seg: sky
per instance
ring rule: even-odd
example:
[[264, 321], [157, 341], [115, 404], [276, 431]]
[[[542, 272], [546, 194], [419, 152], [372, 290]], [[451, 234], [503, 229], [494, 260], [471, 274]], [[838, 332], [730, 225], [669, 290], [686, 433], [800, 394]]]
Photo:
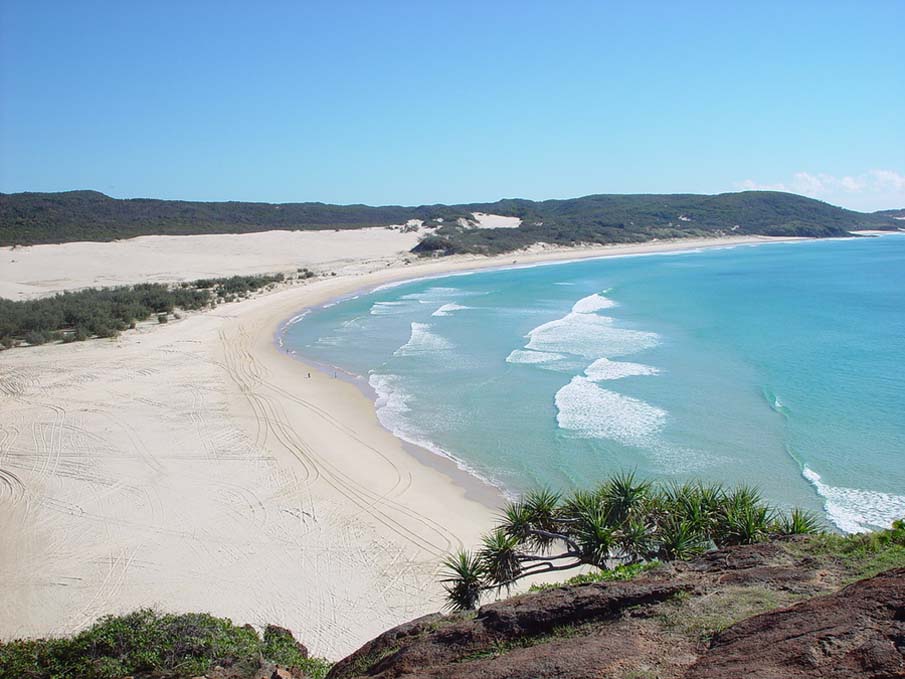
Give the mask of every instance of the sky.
[[905, 0], [757, 2], [447, 2], [341, 1], [260, 3], [198, 0], [139, 2], [0, 0], [0, 192], [96, 189], [114, 197], [387, 204], [482, 202], [506, 197], [563, 198], [596, 193], [709, 193], [764, 188], [794, 191], [853, 209], [905, 208]]

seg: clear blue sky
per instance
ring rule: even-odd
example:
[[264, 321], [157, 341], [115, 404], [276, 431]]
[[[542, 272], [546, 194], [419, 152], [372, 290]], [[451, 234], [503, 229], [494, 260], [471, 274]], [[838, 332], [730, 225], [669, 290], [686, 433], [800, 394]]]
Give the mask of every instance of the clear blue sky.
[[905, 207], [905, 1], [661, 2], [282, 2], [56, 2], [0, 0], [0, 191], [96, 189], [114, 196], [218, 200], [364, 202], [373, 204], [484, 201], [502, 197], [551, 198], [606, 192], [722, 192], [747, 187], [784, 187], [858, 209]]

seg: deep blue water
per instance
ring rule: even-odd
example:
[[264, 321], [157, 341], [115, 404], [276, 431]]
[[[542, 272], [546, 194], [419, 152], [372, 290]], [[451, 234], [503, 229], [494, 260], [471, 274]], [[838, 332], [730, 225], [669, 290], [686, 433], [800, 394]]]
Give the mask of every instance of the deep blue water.
[[885, 525], [905, 512], [905, 235], [768, 245], [638, 257], [613, 258], [450, 276], [385, 288], [314, 311], [286, 328], [282, 340], [287, 350], [359, 375], [375, 389], [380, 422], [401, 437], [455, 458], [462, 466], [514, 493], [540, 484], [563, 488], [588, 485], [615, 470], [635, 469], [642, 475], [665, 479], [696, 477], [757, 484], [777, 506], [799, 505], [825, 512], [834, 525], [850, 531]]

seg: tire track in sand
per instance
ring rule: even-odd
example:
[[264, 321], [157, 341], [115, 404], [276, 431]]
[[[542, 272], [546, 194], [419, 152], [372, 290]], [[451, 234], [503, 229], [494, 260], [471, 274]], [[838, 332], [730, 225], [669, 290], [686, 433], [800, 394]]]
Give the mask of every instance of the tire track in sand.
[[[288, 393], [267, 380], [262, 367], [249, 350], [251, 340], [245, 327], [237, 323], [231, 333], [220, 329], [220, 338], [227, 372], [255, 412], [256, 442], [265, 442], [270, 434], [304, 466], [307, 482], [312, 483], [321, 479], [366, 514], [405, 540], [438, 557], [445, 555], [462, 544], [460, 540], [445, 527], [426, 516], [392, 500], [391, 496], [400, 486], [410, 482], [408, 475], [401, 472], [399, 467], [378, 450], [365, 442], [354, 432], [314, 404], [289, 394], [291, 398], [331, 426], [360, 443], [390, 466], [395, 476], [395, 481], [389, 491], [380, 495], [365, 487], [315, 452], [289, 423], [277, 400], [267, 395], [267, 391], [272, 391], [284, 398]], [[390, 514], [398, 516], [421, 525], [432, 537], [426, 537]]]

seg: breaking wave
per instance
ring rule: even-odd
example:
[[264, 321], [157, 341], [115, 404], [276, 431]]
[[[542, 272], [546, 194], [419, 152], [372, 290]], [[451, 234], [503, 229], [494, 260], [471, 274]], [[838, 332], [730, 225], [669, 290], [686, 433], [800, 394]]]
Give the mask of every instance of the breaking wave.
[[613, 319], [591, 313], [580, 313], [572, 312], [564, 317], [538, 326], [528, 333], [529, 340], [525, 347], [531, 350], [571, 354], [591, 359], [629, 355], [656, 346], [659, 340], [657, 333], [613, 327]]
[[402, 430], [403, 423], [401, 417], [410, 410], [408, 403], [410, 396], [401, 388], [400, 379], [397, 375], [372, 373], [369, 378], [369, 384], [376, 394], [375, 407], [378, 419], [384, 427], [395, 434]]
[[527, 336], [529, 341], [523, 348], [542, 352], [570, 354], [590, 359], [628, 355], [656, 346], [660, 339], [656, 333], [615, 327], [612, 317], [597, 315], [597, 311], [616, 306], [616, 303], [600, 294], [592, 294], [577, 301], [569, 314], [559, 319], [545, 323], [532, 329]]
[[434, 443], [412, 423], [408, 415], [411, 411], [409, 404], [412, 395], [402, 387], [402, 379], [399, 375], [371, 373], [369, 377], [369, 384], [375, 393], [375, 408], [379, 423], [397, 438], [451, 460], [456, 466], [480, 480], [495, 487], [511, 500], [516, 498], [497, 481], [480, 472], [462, 460]]
[[627, 445], [642, 446], [650, 443], [666, 422], [667, 412], [641, 400], [603, 389], [587, 378], [576, 376], [556, 393], [557, 423], [561, 429], [571, 431], [583, 438], [607, 438]]
[[435, 352], [449, 349], [453, 347], [452, 343], [440, 336], [432, 332], [430, 324], [415, 322], [411, 322], [411, 334], [408, 342], [397, 349], [394, 353], [395, 356], [409, 356]]
[[617, 306], [615, 302], [599, 294], [592, 294], [576, 302], [571, 310], [575, 313], [592, 313], [604, 309], [611, 308]]
[[905, 517], [905, 496], [896, 495], [889, 493], [851, 488], [830, 486], [822, 482], [819, 474], [804, 465], [802, 476], [810, 482], [818, 494], [823, 498], [825, 510], [830, 520], [841, 530], [848, 533], [865, 532], [879, 528], [888, 528], [895, 520]]
[[284, 323], [283, 328], [284, 330], [297, 323], [304, 319], [310, 313], [310, 309], [306, 309]]
[[470, 307], [453, 303], [449, 303], [442, 306], [432, 313], [432, 316], [439, 317], [452, 315], [451, 314], [456, 311], [471, 309]]
[[553, 362], [562, 360], [566, 358], [564, 354], [526, 350], [513, 350], [505, 360], [509, 363], [534, 364], [540, 364]]
[[376, 316], [397, 314], [404, 313], [410, 309], [409, 303], [400, 301], [386, 301], [382, 302], [375, 302], [370, 309], [370, 314]]
[[400, 297], [399, 300], [412, 300], [426, 304], [446, 299], [463, 293], [460, 289], [453, 287], [434, 286], [420, 292], [407, 294]]
[[631, 376], [656, 375], [660, 372], [657, 368], [637, 363], [612, 361], [606, 358], [602, 358], [595, 361], [585, 369], [585, 374], [588, 379], [596, 382], [600, 381], [615, 380]]

